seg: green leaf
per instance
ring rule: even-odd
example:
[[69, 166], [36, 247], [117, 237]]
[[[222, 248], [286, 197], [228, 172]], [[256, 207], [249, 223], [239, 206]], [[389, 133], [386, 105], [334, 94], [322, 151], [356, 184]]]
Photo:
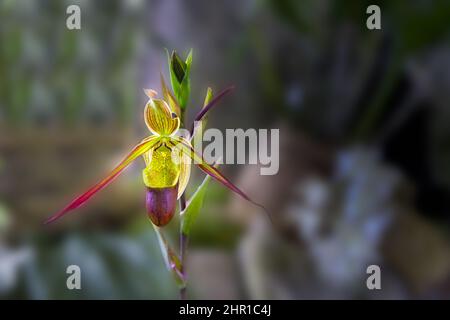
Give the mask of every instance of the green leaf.
[[204, 199], [208, 186], [210, 180], [210, 176], [206, 175], [201, 185], [197, 189], [188, 202], [186, 208], [181, 213], [181, 229], [183, 233], [187, 236], [189, 236], [192, 227], [201, 210], [203, 205]]
[[167, 268], [172, 274], [176, 282], [179, 287], [186, 287], [186, 282], [184, 277], [180, 271], [181, 269], [181, 263], [179, 258], [167, 242], [159, 227], [152, 224], [156, 232], [161, 251], [165, 263]]
[[180, 102], [179, 98], [180, 88], [180, 82], [178, 81], [178, 77], [175, 71], [174, 62], [174, 58], [177, 56], [175, 51], [171, 52], [173, 53], [171, 55], [166, 49], [168, 60], [169, 70], [171, 86], [172, 86], [172, 90], [178, 102]]
[[190, 72], [192, 61], [192, 49], [191, 49], [186, 59], [186, 61], [182, 61], [178, 54], [174, 50], [170, 56], [167, 50], [170, 75], [171, 85], [176, 98], [180, 105], [180, 109], [185, 109], [188, 103], [189, 98], [190, 94]]
[[180, 94], [179, 99], [181, 108], [185, 109], [188, 103], [190, 94], [190, 73], [192, 61], [192, 53], [193, 55], [192, 49], [191, 49], [185, 62], [185, 73], [182, 81], [180, 85]]
[[186, 67], [186, 63], [182, 61], [180, 57], [177, 55], [176, 51], [172, 51], [171, 62], [171, 69], [176, 78], [177, 82], [180, 83], [182, 82], [185, 76]]
[[212, 99], [213, 95], [212, 96], [212, 91], [211, 87], [208, 87], [207, 91], [203, 105], [203, 107], [207, 106], [209, 104]]

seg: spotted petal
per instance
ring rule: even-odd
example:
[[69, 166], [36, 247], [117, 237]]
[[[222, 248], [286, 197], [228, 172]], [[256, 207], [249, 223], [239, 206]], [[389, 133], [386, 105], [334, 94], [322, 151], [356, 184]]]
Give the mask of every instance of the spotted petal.
[[159, 142], [159, 137], [153, 136], [143, 140], [141, 143], [134, 147], [132, 151], [120, 162], [118, 166], [113, 169], [108, 176], [79, 196], [73, 200], [65, 207], [60, 211], [46, 220], [46, 224], [50, 223], [58, 219], [70, 211], [76, 209], [82, 205], [86, 202], [96, 193], [101, 190], [113, 181], [125, 168], [139, 156], [151, 149], [155, 144]]

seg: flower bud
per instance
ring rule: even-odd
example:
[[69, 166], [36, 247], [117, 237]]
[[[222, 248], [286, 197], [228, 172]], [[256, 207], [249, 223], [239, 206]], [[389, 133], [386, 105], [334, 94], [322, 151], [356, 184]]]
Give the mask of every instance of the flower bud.
[[171, 83], [173, 91], [182, 111], [186, 108], [189, 99], [190, 93], [190, 71], [192, 60], [192, 49], [184, 62], [179, 55], [174, 51], [172, 53], [168, 58], [170, 75]]

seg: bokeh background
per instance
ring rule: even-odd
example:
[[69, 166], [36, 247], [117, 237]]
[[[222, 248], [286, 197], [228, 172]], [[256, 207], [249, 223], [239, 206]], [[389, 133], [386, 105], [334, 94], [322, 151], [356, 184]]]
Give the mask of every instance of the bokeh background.
[[[177, 288], [165, 268], [153, 229], [145, 214], [140, 159], [85, 207], [46, 228], [41, 223], [79, 192], [103, 176], [140, 139], [147, 135], [142, 116], [145, 99], [142, 88], [159, 88], [159, 72], [168, 73], [164, 48], [175, 49], [184, 56], [193, 47], [192, 94], [188, 116], [190, 120], [201, 104], [208, 85], [216, 92], [233, 83], [237, 89], [210, 114], [209, 126], [220, 128], [280, 128], [280, 172], [274, 176], [260, 176], [258, 166], [230, 165], [221, 168], [239, 186], [269, 209], [276, 221], [272, 227], [261, 212], [216, 183], [210, 183], [205, 206], [193, 230], [188, 260], [190, 298], [234, 299], [304, 299], [353, 298], [376, 299], [450, 298], [450, 1], [422, 1], [254, 0], [238, 1], [176, 0], [154, 1], [133, 0], [113, 1], [0, 0], [0, 297], [26, 299], [177, 299]], [[366, 266], [377, 263], [382, 269], [382, 290], [369, 291], [366, 287]], [[81, 6], [82, 30], [66, 30], [66, 8], [73, 3]], [[82, 269], [82, 291], [66, 289], [66, 268], [73, 263]], [[366, 30], [367, 6], [375, 3], [381, 6], [382, 30]], [[178, 218], [166, 230], [175, 248], [177, 243]], [[189, 195], [204, 176], [196, 170]]]

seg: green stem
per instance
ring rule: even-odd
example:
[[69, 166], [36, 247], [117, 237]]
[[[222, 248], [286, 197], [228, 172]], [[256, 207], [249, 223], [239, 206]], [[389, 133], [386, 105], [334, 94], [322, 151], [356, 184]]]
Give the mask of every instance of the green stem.
[[[180, 272], [182, 276], [185, 280], [185, 286], [181, 288], [180, 289], [180, 298], [181, 300], [185, 300], [187, 299], [186, 292], [187, 277], [185, 263], [186, 265], [186, 259], [188, 239], [187, 235], [184, 234], [181, 228], [183, 224], [182, 224], [180, 220], [180, 235], [179, 239], [180, 243]], [[183, 193], [180, 198], [180, 212], [184, 211], [186, 207], [186, 200], [185, 193]], [[181, 117], [181, 121], [184, 125], [184, 111], [182, 111]], [[181, 215], [180, 217], [182, 219], [183, 219]]]
[[187, 299], [186, 292], [186, 287], [182, 287], [181, 289], [180, 287], [180, 300], [185, 300]]
[[187, 281], [186, 266], [186, 259], [188, 241], [188, 237], [180, 230], [180, 263], [181, 265], [180, 272], [182, 276], [185, 281], [185, 286], [181, 288], [180, 289], [180, 297], [181, 301], [186, 299], [186, 285]]

